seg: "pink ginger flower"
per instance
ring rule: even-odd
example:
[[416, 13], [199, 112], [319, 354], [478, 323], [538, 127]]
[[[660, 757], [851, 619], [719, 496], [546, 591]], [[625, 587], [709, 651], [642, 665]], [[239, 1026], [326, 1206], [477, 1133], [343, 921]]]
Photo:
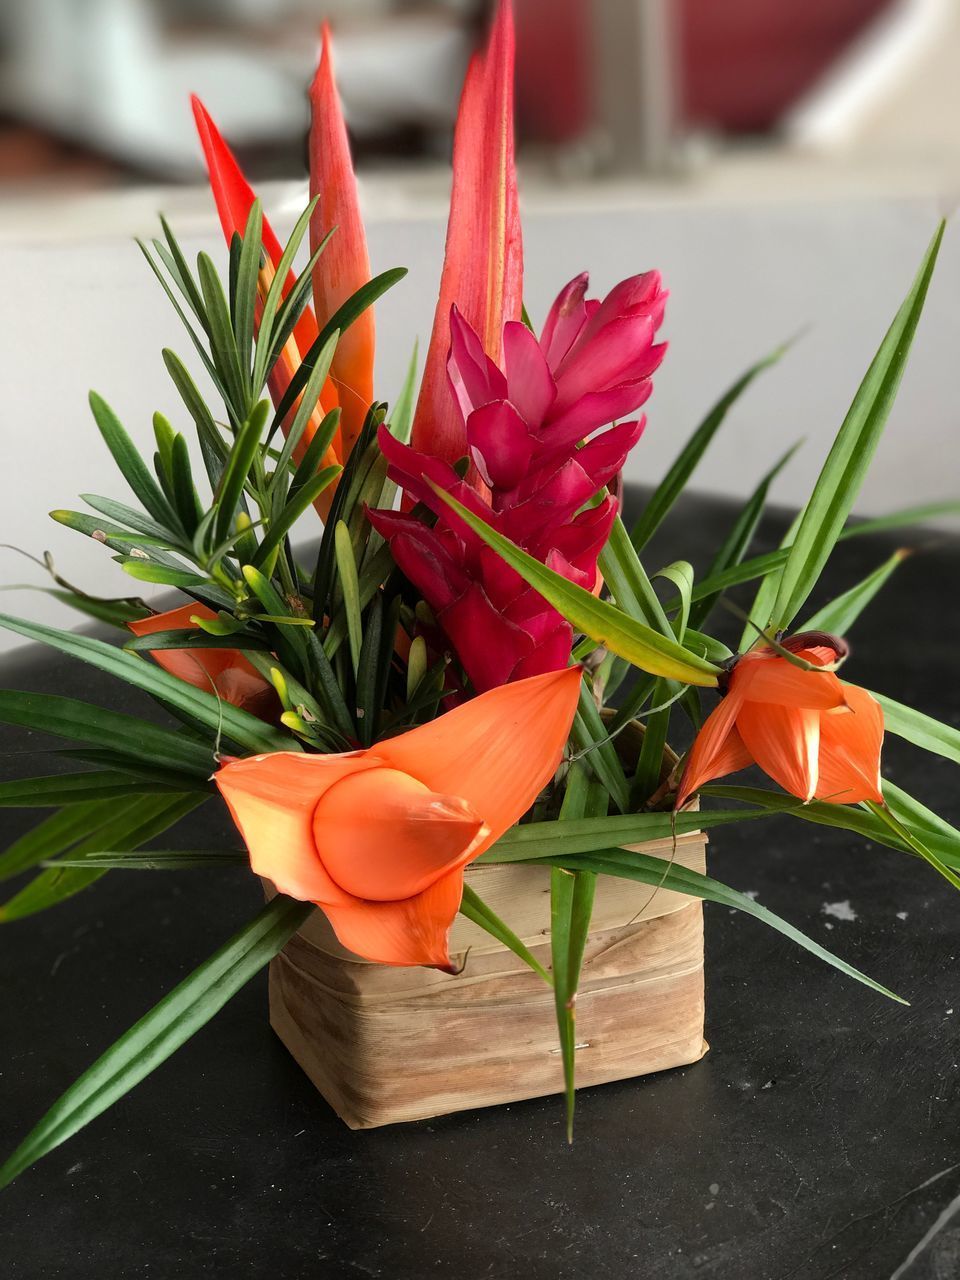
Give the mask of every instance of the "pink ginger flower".
[[666, 345], [653, 342], [667, 299], [656, 271], [623, 280], [602, 301], [586, 299], [587, 275], [578, 276], [554, 302], [539, 341], [523, 323], [510, 321], [503, 326], [503, 368], [487, 356], [477, 334], [453, 306], [447, 374], [464, 424], [469, 459], [483, 483], [479, 492], [446, 461], [405, 446], [382, 428], [379, 441], [393, 479], [401, 485], [409, 501], [421, 504], [437, 517], [432, 527], [414, 511], [370, 511], [372, 525], [389, 541], [395, 561], [429, 604], [476, 691], [565, 667], [571, 655], [571, 626], [471, 531], [437, 496], [428, 481], [444, 489], [524, 550], [574, 583], [593, 591], [598, 585], [597, 561], [617, 513], [617, 500], [609, 495], [589, 505], [618, 474], [645, 427], [644, 417], [607, 425], [642, 406], [652, 390], [651, 376], [663, 358]]

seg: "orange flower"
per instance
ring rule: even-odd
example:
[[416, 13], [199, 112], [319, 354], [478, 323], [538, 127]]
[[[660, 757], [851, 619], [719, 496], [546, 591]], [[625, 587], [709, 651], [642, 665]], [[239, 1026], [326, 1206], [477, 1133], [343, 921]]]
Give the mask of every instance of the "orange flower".
[[[160, 667], [187, 683], [206, 692], [215, 691], [225, 701], [267, 720], [275, 719], [279, 708], [277, 696], [272, 686], [254, 668], [241, 652], [233, 649], [206, 648], [152, 651], [152, 656]], [[201, 604], [190, 604], [126, 624], [135, 635], [142, 636], [168, 630], [197, 629], [190, 617], [215, 618], [215, 612]]]
[[[676, 803], [678, 808], [704, 783], [755, 763], [787, 791], [805, 801], [815, 799], [844, 804], [870, 800], [881, 802], [880, 753], [883, 735], [883, 717], [880, 705], [863, 689], [841, 682], [832, 671], [817, 672], [799, 668], [771, 649], [760, 647], [740, 657], [731, 671], [725, 697], [702, 725], [687, 760]], [[812, 632], [791, 637], [784, 647], [817, 666], [826, 666], [847, 655], [846, 642], [823, 633]]]
[[[347, 299], [370, 280], [369, 258], [344, 119], [334, 78], [329, 26], [322, 24], [322, 54], [310, 92], [311, 120], [309, 140], [311, 197], [319, 197], [310, 225], [311, 253], [315, 251], [332, 228], [334, 232], [313, 273], [313, 291], [317, 317], [325, 323]], [[341, 409], [342, 457], [346, 459], [360, 433], [373, 396], [375, 331], [373, 307], [369, 307], [342, 332], [332, 361], [331, 376], [336, 386]]]
[[429, 723], [363, 751], [334, 755], [312, 755], [284, 752], [233, 761], [217, 772], [216, 781], [249, 848], [252, 869], [289, 896], [317, 903], [325, 912], [343, 946], [368, 959], [390, 965], [429, 965], [449, 969], [448, 931], [461, 902], [464, 867], [487, 849], [526, 812], [557, 769], [576, 709], [580, 685], [580, 668], [569, 668], [490, 690]]

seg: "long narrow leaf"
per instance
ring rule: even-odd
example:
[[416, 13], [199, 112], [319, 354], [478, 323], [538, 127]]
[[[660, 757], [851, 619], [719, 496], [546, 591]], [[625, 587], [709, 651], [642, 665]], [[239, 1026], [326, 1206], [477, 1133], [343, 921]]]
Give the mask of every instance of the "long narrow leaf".
[[296, 748], [289, 736], [280, 733], [250, 714], [184, 682], [151, 664], [99, 640], [0, 614], [0, 626], [99, 668], [156, 697], [170, 706], [180, 710], [210, 729], [222, 732], [240, 745], [255, 753]]
[[141, 719], [63, 696], [16, 690], [0, 690], [0, 722], [19, 726], [107, 749], [160, 768], [186, 773], [197, 779], [208, 778], [215, 765], [212, 749], [183, 734], [150, 723]]
[[849, 514], [878, 443], [895, 398], [904, 371], [930, 283], [946, 224], [941, 223], [924, 257], [916, 279], [884, 339], [860, 387], [824, 465], [807, 506], [783, 572], [770, 619], [764, 619], [778, 630], [786, 628], [794, 619], [816, 583]]
[[756, 377], [779, 360], [788, 348], [789, 344], [784, 344], [754, 365], [734, 384], [709, 412], [704, 420], [692, 435], [647, 503], [631, 534], [631, 541], [638, 552], [642, 550], [681, 494], [696, 466], [732, 407]]
[[576, 869], [589, 869], [601, 874], [613, 875], [715, 902], [726, 907], [742, 911], [781, 933], [787, 938], [846, 975], [898, 1003], [907, 1004], [905, 1000], [838, 957], [793, 926], [749, 897], [715, 880], [678, 864], [666, 864], [663, 859], [639, 853], [612, 850], [598, 855], [563, 858], [562, 865]]
[[5, 1186], [36, 1161], [62, 1143], [124, 1095], [166, 1059], [219, 1011], [232, 996], [278, 953], [310, 915], [314, 906], [278, 896], [255, 918], [173, 990], [119, 1040], [68, 1089], [0, 1169], [0, 1186]]
[[801, 631], [819, 630], [838, 635], [845, 636], [859, 616], [890, 578], [893, 573], [910, 553], [907, 549], [899, 549], [863, 580], [824, 606], [814, 614], [800, 627]]

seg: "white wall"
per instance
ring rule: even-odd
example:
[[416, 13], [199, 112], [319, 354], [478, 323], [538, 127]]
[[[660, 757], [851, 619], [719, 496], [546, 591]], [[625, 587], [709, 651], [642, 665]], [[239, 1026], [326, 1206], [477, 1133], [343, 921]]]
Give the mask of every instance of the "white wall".
[[[791, 194], [789, 198], [702, 199], [694, 192], [641, 194], [622, 192], [529, 198], [525, 216], [528, 307], [538, 321], [564, 281], [586, 266], [599, 293], [627, 274], [657, 265], [672, 292], [666, 328], [672, 346], [648, 406], [649, 428], [630, 462], [628, 479], [655, 483], [709, 404], [754, 360], [806, 325], [807, 333], [779, 367], [767, 373], [740, 403], [695, 478], [695, 487], [742, 496], [789, 443], [804, 435], [807, 442], [776, 490], [779, 502], [801, 503], [868, 363], [909, 282], [942, 209], [935, 194]], [[90, 386], [102, 392], [140, 443], [152, 452], [150, 414], [158, 407], [183, 426], [186, 417], [160, 360], [161, 345], [171, 345], [195, 368], [188, 341], [130, 236], [153, 233], [152, 208], [169, 209], [190, 253], [203, 247], [222, 255], [219, 232], [204, 200], [175, 193], [140, 194], [49, 209], [42, 218], [10, 207], [0, 215], [0, 349], [3, 353], [0, 490], [0, 539], [37, 554], [50, 548], [63, 575], [96, 592], [128, 594], [136, 585], [113, 565], [106, 550], [48, 520], [48, 508], [77, 507], [79, 491], [127, 496], [85, 405]], [[858, 509], [868, 513], [960, 495], [960, 241], [950, 229], [906, 379]], [[397, 394], [415, 334], [426, 346], [442, 252], [443, 205], [436, 192], [415, 201], [391, 200], [387, 187], [366, 191], [373, 270], [399, 264], [410, 266], [409, 277], [379, 305], [378, 394], [390, 400]], [[73, 625], [78, 617], [35, 593], [13, 591], [0, 600], [4, 610]], [[0, 552], [0, 583], [43, 582], [40, 571], [5, 549]], [[274, 204], [299, 205], [299, 193], [268, 193]]]

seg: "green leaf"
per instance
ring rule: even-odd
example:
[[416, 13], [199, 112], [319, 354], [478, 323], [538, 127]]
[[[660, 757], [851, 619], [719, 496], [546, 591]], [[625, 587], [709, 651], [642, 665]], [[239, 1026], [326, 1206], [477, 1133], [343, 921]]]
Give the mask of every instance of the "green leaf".
[[[207, 372], [218, 389], [222, 390], [218, 373], [200, 337], [197, 333], [172, 289], [144, 243], [138, 239], [136, 243], [167, 296], [188, 334]], [[199, 299], [197, 313], [205, 333], [209, 333], [209, 324], [205, 314], [203, 300]], [[170, 260], [164, 258], [168, 265]]]
[[195, 487], [186, 438], [181, 434], [177, 434], [173, 440], [170, 461], [170, 468], [174, 505], [182, 526], [188, 535], [193, 535], [203, 513]]
[[[564, 1075], [568, 1142], [572, 1143], [575, 1102], [575, 1053], [576, 1049], [575, 1004], [586, 943], [589, 932], [596, 886], [596, 875], [590, 870], [572, 871], [554, 865], [551, 869], [551, 949], [555, 1005]], [[600, 784], [590, 783], [584, 770], [575, 763], [568, 774], [566, 790], [560, 812], [560, 822], [575, 818], [606, 816], [608, 795]]]
[[15, 586], [6, 586], [0, 589], [11, 589], [36, 591], [51, 597], [87, 616], [122, 629], [130, 622], [150, 616], [150, 609], [136, 598], [130, 597], [108, 599], [88, 596], [71, 590], [43, 587], [32, 584], [22, 583]]
[[613, 875], [711, 901], [746, 913], [777, 931], [821, 960], [883, 995], [901, 1004], [908, 1002], [824, 948], [793, 926], [749, 897], [713, 879], [675, 863], [665, 863], [664, 859], [639, 853], [611, 849], [598, 855], [564, 858], [561, 863], [568, 868], [591, 870], [599, 874]]
[[207, 473], [212, 489], [218, 486], [227, 450], [220, 436], [211, 412], [183, 363], [173, 351], [165, 348], [162, 352], [164, 364], [196, 426]]
[[606, 850], [615, 845], [627, 845], [665, 839], [716, 826], [768, 817], [767, 810], [740, 808], [696, 812], [627, 814], [593, 818], [531, 822], [512, 828], [476, 860], [480, 864], [533, 861], [545, 858], [561, 858]]
[[139, 793], [164, 792], [196, 788], [196, 779], [186, 774], [181, 775], [178, 783], [171, 782], [171, 774], [164, 774], [162, 780], [152, 782], [145, 779], [136, 780], [121, 772], [105, 770], [67, 774], [49, 775], [0, 783], [0, 808], [25, 808], [56, 807], [90, 801], [125, 798]]
[[582, 680], [577, 711], [572, 730], [572, 736], [580, 754], [598, 780], [603, 784], [610, 798], [622, 814], [629, 809], [629, 792], [622, 764], [610, 736], [610, 731], [602, 719], [590, 688]]
[[710, 411], [683, 448], [663, 480], [648, 501], [643, 513], [632, 531], [631, 540], [637, 551], [641, 551], [673, 506], [730, 409], [756, 377], [779, 360], [790, 345], [785, 343], [749, 369], [726, 393]]
[[339, 580], [346, 616], [349, 643], [354, 675], [358, 670], [363, 639], [358, 574], [347, 525], [340, 519], [335, 526], [335, 552], [339, 575]]
[[960, 516], [960, 501], [941, 501], [904, 509], [886, 516], [858, 520], [846, 527], [841, 535], [840, 541], [856, 536], [881, 532], [921, 523], [942, 515]]
[[214, 850], [181, 850], [113, 851], [93, 852], [81, 858], [63, 857], [46, 864], [50, 869], [63, 868], [80, 868], [92, 870], [165, 870], [200, 869], [240, 866], [249, 866], [249, 856], [244, 851]]
[[327, 489], [342, 472], [342, 466], [334, 465], [325, 468], [299, 487], [295, 493], [291, 490], [290, 499], [277, 518], [272, 521], [270, 529], [259, 548], [253, 562], [256, 567], [271, 563], [271, 559], [279, 550], [290, 529], [319, 496]]
[[605, 582], [612, 593], [619, 607], [633, 618], [644, 620], [650, 627], [672, 640], [674, 631], [626, 530], [621, 518], [617, 516], [612, 527], [610, 537], [599, 558], [599, 566]]
[[131, 577], [138, 581], [177, 587], [186, 590], [209, 586], [206, 578], [188, 570], [173, 568], [166, 565], [153, 563], [148, 560], [136, 558], [127, 558], [122, 561], [121, 568]]
[[37, 1160], [61, 1144], [135, 1086], [204, 1025], [251, 978], [278, 953], [311, 914], [314, 906], [279, 896], [169, 994], [119, 1040], [68, 1089], [0, 1169], [0, 1186], [5, 1186]]
[[218, 543], [228, 538], [233, 527], [233, 523], [251, 467], [258, 452], [262, 433], [269, 411], [269, 401], [260, 401], [237, 432], [235, 443], [229, 454], [216, 498], [218, 511], [215, 527], [215, 539]]
[[197, 258], [198, 275], [205, 304], [211, 353], [219, 377], [218, 384], [233, 418], [238, 421], [243, 420], [247, 409], [247, 396], [237, 343], [224, 290], [215, 266], [207, 253], [201, 251]]
[[186, 650], [195, 649], [222, 650], [226, 647], [232, 650], [256, 650], [269, 653], [269, 646], [263, 638], [246, 634], [232, 633], [226, 643], [222, 635], [212, 635], [196, 629], [175, 629], [155, 632], [130, 638], [123, 647], [127, 650], [137, 652], [152, 652], [156, 650]]
[[[285, 479], [294, 453], [318, 403], [334, 352], [338, 335], [334, 334], [321, 354], [307, 382], [301, 399], [291, 422], [285, 434], [285, 440], [277, 461], [273, 484], [277, 486]], [[316, 446], [314, 471], [329, 448], [339, 426], [340, 410], [336, 407], [324, 416], [306, 452], [315, 445], [318, 438], [323, 443]]]
[[[160, 834], [208, 798], [194, 794], [182, 796], [135, 797], [130, 803], [119, 805], [113, 801], [109, 817], [93, 832], [71, 848], [71, 857], [76, 859], [103, 846], [121, 848], [126, 844], [131, 850]], [[6, 922], [24, 918], [55, 906], [92, 885], [106, 873], [106, 868], [71, 867], [62, 869], [55, 868], [42, 871], [0, 908], [0, 921]]]
[[[262, 308], [254, 361], [253, 382], [254, 393], [259, 394], [266, 381], [269, 371], [269, 362], [273, 345], [273, 334], [277, 312], [282, 300], [288, 274], [307, 229], [318, 200], [319, 196], [313, 198], [296, 223], [275, 270]], [[277, 415], [276, 422], [282, 421], [287, 411]], [[293, 407], [294, 396], [287, 408]]]
[[693, 565], [686, 561], [676, 561], [657, 572], [653, 577], [668, 579], [679, 589], [681, 602], [679, 615], [674, 624], [674, 631], [679, 642], [683, 641], [689, 617], [694, 579]]
[[62, 696], [15, 690], [0, 690], [0, 722], [16, 725], [75, 741], [90, 743], [163, 768], [186, 773], [196, 778], [208, 778], [216, 765], [211, 746], [205, 746], [187, 735], [154, 725], [138, 718]]
[[231, 306], [236, 344], [245, 381], [249, 386], [251, 352], [253, 347], [257, 298], [262, 246], [262, 209], [259, 199], [254, 199], [249, 212], [242, 239], [235, 286], [231, 295]]
[[468, 526], [489, 545], [576, 628], [643, 670], [694, 685], [717, 687], [719, 670], [715, 665], [691, 653], [675, 641], [662, 635], [564, 578], [521, 550], [437, 486], [430, 484], [440, 499], [453, 509]]
[[[763, 514], [770, 488], [780, 472], [791, 459], [800, 445], [798, 441], [779, 460], [763, 478], [744, 506], [717, 552], [707, 572], [708, 579], [740, 564], [748, 550]], [[701, 630], [723, 591], [710, 591], [701, 595], [692, 607], [689, 622], [690, 627]]]
[[[387, 421], [387, 426], [392, 435], [403, 443], [409, 443], [412, 430], [417, 379], [419, 342], [415, 341], [404, 382]], [[384, 480], [379, 498], [373, 505], [380, 509], [391, 509], [398, 489], [397, 483], [388, 478]]]
[[465, 884], [459, 913], [483, 929], [496, 940], [505, 946], [542, 978], [548, 985], [552, 985], [552, 979], [549, 973], [520, 939], [489, 907], [469, 884]]
[[928, 249], [912, 287], [886, 335], [860, 387], [824, 465], [807, 506], [784, 567], [771, 617], [761, 624], [771, 623], [775, 630], [785, 629], [793, 620], [816, 583], [843, 528], [881, 436], [900, 383], [925, 300], [945, 228], [942, 222]]
[[46, 859], [63, 853], [92, 833], [102, 828], [118, 811], [117, 801], [100, 798], [70, 805], [44, 819], [0, 853], [0, 880], [5, 880], [22, 873]]
[[125, 479], [144, 507], [164, 529], [179, 530], [179, 522], [170, 504], [153, 478], [131, 439], [112, 410], [96, 392], [91, 391], [89, 395], [90, 406], [101, 434]]
[[818, 630], [842, 636], [846, 634], [869, 603], [878, 593], [896, 569], [910, 553], [907, 549], [900, 549], [864, 579], [813, 614], [798, 630], [805, 631]]
[[922, 858], [956, 889], [960, 889], [960, 876], [928, 847], [930, 842], [929, 837], [925, 839], [909, 828], [885, 805], [878, 804], [873, 801], [865, 801], [865, 807], [885, 825], [915, 853]]
[[[361, 746], [369, 747], [376, 738], [380, 708], [377, 697], [378, 690], [381, 686], [380, 669], [384, 627], [382, 598], [379, 594], [374, 599], [367, 613], [356, 671], [356, 695], [357, 715]], [[390, 651], [394, 648], [391, 642]]]
[[886, 730], [931, 753], [960, 764], [960, 731], [879, 693], [872, 693], [883, 709]]
[[378, 275], [369, 281], [348, 298], [327, 321], [296, 371], [277, 408], [271, 430], [272, 435], [294, 404], [306, 384], [312, 370], [332, 334], [338, 331], [341, 337], [346, 330], [363, 312], [407, 274], [407, 268], [393, 268]]
[[[81, 499], [95, 510], [105, 515], [112, 520], [152, 539], [162, 546], [180, 543], [180, 538], [177, 533], [134, 509], [112, 499], [92, 494], [80, 494]], [[57, 512], [50, 514], [61, 523], [66, 523], [61, 517], [69, 515], [80, 515], [80, 513]], [[137, 545], [141, 545], [145, 539], [135, 539]]]
[[293, 740], [246, 712], [206, 692], [189, 685], [152, 664], [95, 639], [0, 614], [0, 625], [31, 640], [44, 644], [107, 672], [177, 708], [215, 732], [221, 731], [236, 743], [254, 753], [296, 749]]
[[[779, 567], [764, 576], [759, 586], [742, 633], [739, 645], [739, 652], [747, 651], [757, 642], [762, 632], [767, 630], [771, 613], [782, 576], [783, 569]], [[791, 547], [803, 518], [802, 509], [796, 516], [784, 536], [781, 546], [784, 556], [784, 565], [789, 556]]]
[[[852, 832], [871, 842], [909, 853], [917, 853], [911, 845], [879, 818], [862, 807], [815, 801], [805, 803], [794, 797], [759, 788], [712, 784], [704, 789], [702, 794], [741, 801], [766, 808], [770, 813], [787, 815], [809, 822]], [[922, 824], [920, 828], [927, 843], [941, 861], [953, 867], [960, 868], [960, 850], [952, 827], [946, 832]]]

